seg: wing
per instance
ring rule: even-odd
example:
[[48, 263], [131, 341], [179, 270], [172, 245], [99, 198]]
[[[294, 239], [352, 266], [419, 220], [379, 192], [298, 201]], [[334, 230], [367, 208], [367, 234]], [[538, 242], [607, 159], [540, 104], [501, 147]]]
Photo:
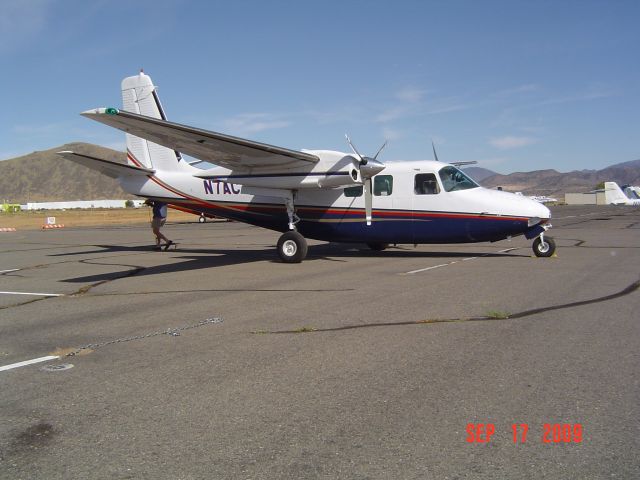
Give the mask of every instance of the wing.
[[235, 170], [245, 170], [268, 167], [287, 168], [309, 168], [319, 161], [318, 157], [311, 154], [269, 145], [196, 128], [112, 108], [100, 108], [81, 113], [86, 117], [175, 150], [204, 161]]
[[62, 151], [57, 154], [67, 159], [98, 171], [110, 177], [115, 178], [123, 176], [130, 176], [135, 175], [146, 176], [155, 173], [155, 170], [133, 166], [90, 156], [69, 151]]

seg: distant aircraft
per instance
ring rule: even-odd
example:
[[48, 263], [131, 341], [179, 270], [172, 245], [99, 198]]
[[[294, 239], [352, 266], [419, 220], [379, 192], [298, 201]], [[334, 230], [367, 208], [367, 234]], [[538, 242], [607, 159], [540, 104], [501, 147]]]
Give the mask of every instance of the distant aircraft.
[[640, 206], [640, 198], [637, 198], [637, 194], [632, 190], [629, 191], [634, 194], [629, 198], [616, 182], [605, 182], [604, 185], [605, 197], [607, 204], [622, 205], [631, 205]]
[[621, 188], [627, 197], [633, 200], [638, 199], [640, 199], [640, 187], [636, 186], [626, 185], [627, 186], [622, 186]]
[[[99, 108], [82, 112], [84, 116], [126, 132], [128, 165], [67, 151], [59, 153], [64, 157], [118, 179], [123, 189], [138, 196], [159, 200], [191, 213], [223, 217], [282, 232], [277, 244], [279, 256], [286, 263], [302, 262], [307, 253], [306, 238], [337, 242], [366, 243], [372, 250], [383, 250], [390, 244], [425, 244], [497, 241], [519, 235], [533, 240], [533, 252], [540, 257], [550, 257], [555, 251], [555, 241], [544, 234], [550, 226], [550, 210], [537, 202], [512, 194], [483, 188], [453, 165], [436, 161], [396, 162], [385, 165], [377, 159], [384, 146], [372, 157], [362, 156], [347, 136], [352, 153], [323, 150], [291, 150], [167, 121], [151, 78], [142, 72], [122, 81], [123, 108]], [[179, 152], [219, 166], [205, 170], [190, 165]]]

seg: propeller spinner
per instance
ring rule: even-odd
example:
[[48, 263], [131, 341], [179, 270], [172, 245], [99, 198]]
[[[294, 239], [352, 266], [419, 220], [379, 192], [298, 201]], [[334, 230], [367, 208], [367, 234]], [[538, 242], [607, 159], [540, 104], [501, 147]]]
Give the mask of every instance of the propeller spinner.
[[372, 177], [382, 171], [386, 167], [383, 163], [377, 160], [378, 156], [387, 145], [387, 141], [381, 146], [373, 158], [361, 155], [351, 141], [348, 135], [345, 135], [348, 143], [354, 153], [358, 157], [359, 163], [359, 168], [364, 187], [366, 224], [370, 226], [372, 222], [372, 198], [373, 194]]

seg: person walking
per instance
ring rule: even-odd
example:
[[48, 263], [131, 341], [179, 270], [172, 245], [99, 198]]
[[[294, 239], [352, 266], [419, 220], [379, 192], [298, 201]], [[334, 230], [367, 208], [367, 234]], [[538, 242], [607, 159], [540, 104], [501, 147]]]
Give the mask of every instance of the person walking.
[[155, 236], [156, 245], [153, 249], [158, 250], [162, 249], [161, 241], [165, 241], [164, 250], [167, 250], [174, 242], [168, 239], [160, 230], [165, 224], [167, 216], [167, 204], [160, 201], [154, 201], [149, 199], [144, 203], [152, 207], [153, 214], [152, 223], [151, 221], [152, 230]]

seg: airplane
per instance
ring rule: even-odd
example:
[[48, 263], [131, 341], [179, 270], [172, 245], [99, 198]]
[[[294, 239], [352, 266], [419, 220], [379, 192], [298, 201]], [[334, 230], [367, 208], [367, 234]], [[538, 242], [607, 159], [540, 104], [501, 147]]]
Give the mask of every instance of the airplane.
[[[485, 189], [453, 165], [437, 161], [391, 162], [384, 164], [378, 158], [386, 142], [372, 158], [361, 154], [347, 136], [352, 153], [326, 150], [292, 150], [176, 123], [168, 121], [151, 78], [142, 71], [137, 75], [125, 78], [121, 83], [123, 108], [97, 108], [85, 111], [80, 115], [126, 132], [127, 165], [69, 151], [59, 152], [63, 157], [101, 172], [118, 180], [125, 191], [144, 198], [166, 202], [170, 206], [199, 215], [222, 217], [282, 232], [277, 243], [278, 254], [284, 263], [300, 263], [308, 252], [306, 238], [332, 242], [365, 243], [373, 250], [380, 251], [392, 244], [424, 244], [493, 242], [521, 235], [533, 240], [533, 251], [537, 257], [550, 257], [556, 250], [555, 241], [544, 233], [550, 228], [551, 211], [538, 202], [509, 193]], [[216, 165], [210, 169], [197, 168], [186, 161], [182, 154]]]
[[624, 185], [626, 186], [621, 186], [621, 188], [627, 197], [633, 200], [634, 199], [640, 199], [640, 187], [636, 186], [628, 185]]
[[[607, 204], [622, 205], [627, 205], [640, 206], [640, 198], [636, 198], [636, 196], [627, 196], [625, 193], [616, 182], [604, 182], [605, 199]], [[630, 190], [631, 193], [636, 194], [636, 192]]]

